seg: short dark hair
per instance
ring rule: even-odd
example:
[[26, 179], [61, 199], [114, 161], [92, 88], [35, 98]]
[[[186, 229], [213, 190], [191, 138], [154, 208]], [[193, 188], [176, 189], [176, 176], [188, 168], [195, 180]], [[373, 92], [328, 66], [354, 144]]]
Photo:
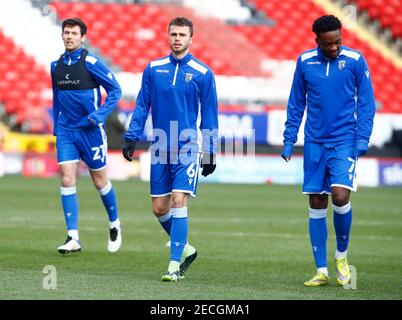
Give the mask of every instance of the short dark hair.
[[84, 36], [85, 35], [87, 31], [87, 27], [85, 23], [79, 18], [71, 18], [64, 20], [62, 24], [62, 31], [64, 31], [64, 28], [67, 26], [77, 26], [77, 24], [80, 28], [81, 34], [81, 36]]
[[336, 17], [333, 15], [325, 15], [320, 17], [315, 20], [312, 27], [312, 31], [318, 36], [321, 33], [339, 30], [343, 27], [342, 26], [341, 21]]
[[171, 26], [175, 25], [176, 26], [188, 26], [190, 30], [190, 35], [192, 38], [193, 34], [193, 22], [190, 20], [184, 17], [177, 17], [170, 21], [168, 28], [168, 33], [169, 31]]

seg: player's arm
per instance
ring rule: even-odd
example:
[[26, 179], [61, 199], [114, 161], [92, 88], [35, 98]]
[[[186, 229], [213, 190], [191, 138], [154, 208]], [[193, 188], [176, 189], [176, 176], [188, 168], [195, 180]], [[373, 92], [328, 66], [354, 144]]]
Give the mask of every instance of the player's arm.
[[362, 55], [356, 64], [357, 106], [357, 131], [355, 151], [355, 156], [358, 157], [367, 153], [368, 149], [368, 144], [373, 128], [373, 121], [375, 113], [375, 101], [371, 78], [368, 66], [363, 56]]
[[57, 134], [57, 124], [59, 116], [60, 110], [60, 103], [58, 97], [58, 89], [57, 89], [53, 80], [53, 77], [54, 73], [57, 63], [57, 61], [51, 63], [51, 74], [52, 82], [53, 102], [53, 135], [56, 136]]
[[99, 108], [88, 116], [89, 119], [93, 121], [97, 124], [104, 123], [106, 118], [114, 108], [116, 108], [119, 101], [122, 95], [120, 86], [112, 72], [108, 68], [104, 62], [95, 57], [91, 56], [86, 56], [86, 66], [88, 71], [95, 79], [105, 90], [107, 92], [107, 96], [105, 102], [102, 107]]
[[149, 64], [144, 71], [142, 78], [141, 88], [138, 95], [134, 112], [130, 122], [129, 127], [124, 137], [125, 139], [130, 140], [138, 141], [144, 130], [145, 123], [147, 119], [151, 105], [151, 84], [150, 69]]
[[281, 155], [284, 160], [289, 161], [291, 157], [292, 153], [293, 145], [297, 140], [297, 136], [302, 120], [306, 103], [306, 88], [301, 68], [301, 57], [297, 61], [293, 80], [287, 108], [287, 119], [285, 123], [284, 140], [284, 145], [283, 150]]
[[208, 70], [200, 87], [201, 119], [200, 127], [202, 134], [202, 148], [203, 156], [201, 165], [203, 168], [202, 175], [206, 176], [212, 173], [216, 167], [216, 159], [218, 135], [218, 103], [215, 80], [214, 75], [211, 70]]
[[129, 161], [131, 161], [135, 150], [135, 146], [137, 141], [138, 141], [144, 130], [145, 123], [147, 119], [151, 105], [151, 83], [150, 66], [148, 65], [144, 71], [142, 78], [141, 88], [137, 97], [135, 109], [132, 116], [129, 126], [128, 130], [124, 136], [124, 144], [122, 150], [123, 156]]

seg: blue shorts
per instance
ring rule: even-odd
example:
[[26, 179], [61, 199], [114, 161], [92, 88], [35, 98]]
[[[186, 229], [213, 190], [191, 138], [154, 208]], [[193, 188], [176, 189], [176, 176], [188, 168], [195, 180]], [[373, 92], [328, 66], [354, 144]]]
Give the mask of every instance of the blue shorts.
[[332, 143], [311, 143], [309, 142], [304, 144], [304, 174], [303, 193], [308, 194], [331, 194], [331, 187], [338, 186], [354, 191], [357, 189], [356, 180], [356, 165], [357, 159], [353, 156], [354, 142], [341, 142]]
[[169, 195], [173, 192], [178, 192], [187, 193], [194, 197], [196, 196], [196, 190], [198, 183], [198, 177], [200, 161], [200, 156], [198, 153], [193, 156], [187, 161], [172, 161], [171, 157], [167, 153], [165, 156], [166, 161], [155, 161], [155, 156], [151, 153], [150, 187], [151, 197], [159, 197]]
[[107, 141], [106, 134], [102, 126], [82, 129], [80, 130], [72, 130], [64, 129], [59, 127], [56, 140], [57, 156], [59, 165], [61, 164], [77, 162], [81, 159], [85, 162], [89, 169], [95, 171], [100, 170], [106, 167], [107, 145]]

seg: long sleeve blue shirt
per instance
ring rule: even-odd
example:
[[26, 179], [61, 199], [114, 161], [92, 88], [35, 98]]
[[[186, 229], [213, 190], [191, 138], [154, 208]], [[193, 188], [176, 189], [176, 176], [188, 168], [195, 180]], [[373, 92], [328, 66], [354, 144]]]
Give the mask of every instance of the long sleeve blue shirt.
[[[105, 64], [95, 55], [88, 53], [85, 59], [85, 66], [87, 70], [97, 82], [101, 86], [106, 90], [107, 96], [104, 104], [102, 105], [100, 87], [88, 90], [60, 90], [53, 85], [53, 106], [54, 128], [54, 134], [56, 135], [58, 126], [69, 129], [76, 129], [85, 128], [104, 123], [106, 118], [112, 110], [116, 107], [118, 102], [121, 97], [121, 88], [114, 76]], [[63, 55], [63, 63], [67, 65], [76, 64], [81, 57], [82, 47], [70, 53], [67, 50]], [[53, 76], [58, 61], [51, 62], [51, 73]], [[93, 121], [92, 125], [88, 119]]]
[[287, 120], [285, 124], [284, 143], [295, 143], [305, 108], [307, 108], [307, 115], [304, 133], [306, 142], [316, 142], [321, 143], [348, 140], [354, 141], [361, 140], [368, 142], [372, 131], [375, 111], [375, 99], [369, 70], [366, 61], [360, 52], [342, 46], [340, 53], [336, 59], [327, 59], [319, 48], [307, 51], [299, 56], [297, 63], [287, 108]]
[[153, 142], [164, 140], [165, 145], [159, 145], [159, 150], [165, 151], [180, 149], [185, 145], [198, 152], [202, 143], [202, 152], [215, 153], [217, 148], [218, 126], [218, 105], [214, 74], [207, 66], [195, 58], [190, 53], [181, 59], [176, 59], [172, 54], [149, 63], [145, 69], [142, 78], [142, 83], [133, 116], [124, 139], [138, 141], [143, 132], [145, 123], [151, 108], [153, 131]]

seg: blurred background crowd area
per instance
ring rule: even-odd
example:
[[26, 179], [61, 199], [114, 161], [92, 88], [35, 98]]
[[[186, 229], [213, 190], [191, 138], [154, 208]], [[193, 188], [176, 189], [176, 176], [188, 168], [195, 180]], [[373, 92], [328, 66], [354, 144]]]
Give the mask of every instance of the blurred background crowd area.
[[[238, 0], [138, 0], [90, 1], [0, 0], [0, 123], [1, 148], [4, 153], [23, 148], [35, 150], [35, 144], [22, 144], [12, 139], [13, 135], [28, 134], [52, 136], [52, 95], [50, 75], [50, 62], [58, 59], [64, 48], [61, 37], [61, 23], [65, 18], [80, 17], [88, 26], [87, 40], [85, 47], [102, 58], [114, 72], [123, 90], [123, 96], [116, 111], [107, 124], [110, 149], [119, 149], [122, 135], [129, 122], [140, 86], [142, 72], [149, 61], [169, 54], [167, 27], [170, 20], [177, 16], [185, 16], [194, 21], [195, 31], [191, 52], [199, 59], [211, 67], [216, 76], [219, 105], [220, 137], [240, 142], [255, 139], [256, 153], [278, 153], [282, 144], [286, 107], [297, 57], [304, 51], [316, 47], [311, 27], [314, 20], [323, 14], [335, 14], [343, 23], [343, 45], [359, 50], [365, 57], [369, 65], [375, 93], [377, 111], [368, 156], [381, 157], [402, 157], [402, 0]], [[54, 145], [52, 138], [46, 137], [45, 150], [52, 152]], [[303, 131], [301, 127], [296, 152], [302, 153]], [[147, 123], [144, 137], [145, 141], [151, 125]]]

